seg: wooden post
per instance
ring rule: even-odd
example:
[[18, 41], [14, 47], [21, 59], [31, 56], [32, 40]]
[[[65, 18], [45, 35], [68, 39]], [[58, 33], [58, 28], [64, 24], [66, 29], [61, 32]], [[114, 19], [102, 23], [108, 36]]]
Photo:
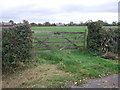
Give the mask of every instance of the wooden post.
[[84, 50], [86, 47], [86, 32], [87, 30], [85, 28], [84, 37]]

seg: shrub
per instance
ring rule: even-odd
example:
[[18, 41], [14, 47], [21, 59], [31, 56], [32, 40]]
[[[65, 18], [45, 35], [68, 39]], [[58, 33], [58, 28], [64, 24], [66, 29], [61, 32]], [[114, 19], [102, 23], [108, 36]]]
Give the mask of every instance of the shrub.
[[102, 50], [105, 52], [109, 52], [118, 53], [118, 36], [119, 30], [117, 29], [111, 28], [113, 29], [107, 28], [106, 28], [101, 31], [102, 37], [101, 43], [102, 47]]
[[101, 45], [101, 39], [102, 37], [100, 33], [100, 30], [102, 30], [102, 25], [98, 22], [92, 22], [88, 24], [88, 30], [87, 43], [87, 47], [88, 51], [94, 53], [94, 54], [98, 54], [102, 51], [100, 51]]
[[92, 22], [88, 24], [88, 31], [87, 44], [87, 48], [89, 52], [95, 55], [98, 55], [102, 53], [102, 52], [106, 53], [104, 52], [111, 52], [119, 54], [117, 53], [119, 53], [118, 49], [119, 51], [118, 38], [119, 40], [119, 35], [120, 31], [118, 27], [118, 29], [110, 28], [112, 29], [108, 28], [102, 28], [102, 25], [98, 22]]
[[11, 66], [16, 64], [18, 61], [23, 62], [27, 59], [29, 59], [31, 55], [30, 56], [30, 51], [32, 47], [32, 37], [31, 39], [32, 33], [28, 24], [21, 24], [19, 25], [18, 25], [10, 27], [2, 27], [2, 56], [3, 66], [11, 65]]

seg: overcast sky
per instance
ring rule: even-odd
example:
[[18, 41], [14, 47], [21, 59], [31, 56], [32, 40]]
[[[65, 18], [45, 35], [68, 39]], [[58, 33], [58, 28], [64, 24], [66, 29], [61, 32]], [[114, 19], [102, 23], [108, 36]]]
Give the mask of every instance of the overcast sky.
[[82, 21], [85, 22], [88, 20], [92, 20], [94, 21], [101, 20], [106, 21], [109, 23], [110, 23], [114, 21], [118, 21], [118, 4], [119, 0], [0, 0], [0, 16], [0, 21], [8, 21], [12, 19], [13, 20], [16, 22], [19, 22], [23, 20], [24, 19], [30, 21], [28, 22], [33, 22], [42, 23], [48, 21], [52, 23], [57, 23], [61, 22], [63, 23], [67, 23], [71, 21], [78, 23]]

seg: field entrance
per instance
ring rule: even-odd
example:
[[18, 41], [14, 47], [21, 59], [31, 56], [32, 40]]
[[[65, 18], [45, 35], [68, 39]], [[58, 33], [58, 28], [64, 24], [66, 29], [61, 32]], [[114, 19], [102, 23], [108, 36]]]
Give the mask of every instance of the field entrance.
[[85, 42], [86, 32], [64, 32], [48, 31], [33, 31], [35, 35], [34, 37], [33, 35], [33, 48], [34, 48], [33, 52], [48, 52], [54, 50], [59, 50], [57, 49], [62, 50], [66, 50], [70, 51], [79, 50], [80, 48], [84, 48], [85, 46]]

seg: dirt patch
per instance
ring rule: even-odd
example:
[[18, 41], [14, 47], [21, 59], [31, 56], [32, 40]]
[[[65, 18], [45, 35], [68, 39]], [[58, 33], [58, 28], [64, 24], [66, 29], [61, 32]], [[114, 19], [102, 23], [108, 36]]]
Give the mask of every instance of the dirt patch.
[[71, 74], [67, 73], [66, 73], [63, 71], [57, 70], [57, 66], [55, 65], [47, 64], [43, 64], [41, 65], [40, 65], [36, 67], [27, 69], [22, 71], [18, 73], [15, 73], [9, 76], [4, 77], [2, 81], [2, 87], [5, 88], [34, 88], [32, 87], [46, 88], [46, 86], [45, 86], [48, 82], [48, 84], [52, 83], [48, 80], [56, 77], [60, 77], [71, 76]]
[[71, 90], [74, 90], [74, 88], [119, 88], [120, 83], [118, 79], [119, 79], [118, 76], [119, 78], [120, 74], [115, 74], [113, 75], [109, 75], [111, 76], [104, 77], [100, 79], [96, 79], [85, 81], [88, 83], [78, 86], [72, 86], [73, 89]]

